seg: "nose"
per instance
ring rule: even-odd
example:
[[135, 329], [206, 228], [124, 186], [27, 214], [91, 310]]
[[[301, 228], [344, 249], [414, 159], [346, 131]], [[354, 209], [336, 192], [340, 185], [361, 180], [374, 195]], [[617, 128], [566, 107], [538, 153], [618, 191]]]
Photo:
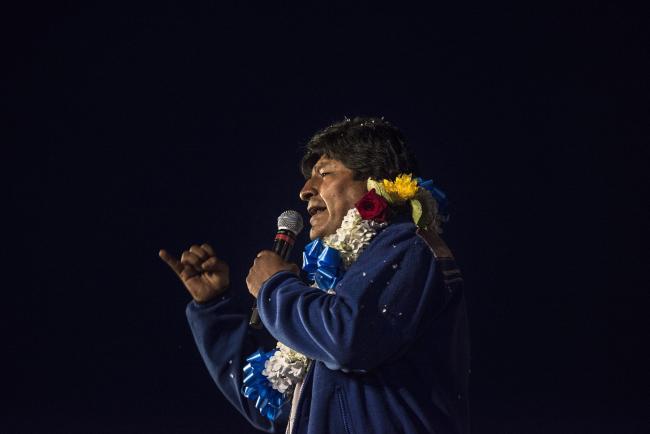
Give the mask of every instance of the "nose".
[[313, 177], [312, 177], [308, 179], [307, 179], [304, 185], [299, 194], [300, 199], [304, 201], [309, 201], [310, 198], [318, 194], [318, 192], [315, 186], [313, 181]]

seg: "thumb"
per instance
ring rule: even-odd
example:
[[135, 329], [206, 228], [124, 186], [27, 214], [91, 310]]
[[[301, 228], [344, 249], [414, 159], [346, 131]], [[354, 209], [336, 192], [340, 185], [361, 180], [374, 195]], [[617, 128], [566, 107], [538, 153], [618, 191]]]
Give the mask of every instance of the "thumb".
[[183, 265], [176, 258], [165, 250], [161, 249], [159, 252], [159, 256], [164, 262], [168, 264], [173, 271], [178, 275], [183, 271]]

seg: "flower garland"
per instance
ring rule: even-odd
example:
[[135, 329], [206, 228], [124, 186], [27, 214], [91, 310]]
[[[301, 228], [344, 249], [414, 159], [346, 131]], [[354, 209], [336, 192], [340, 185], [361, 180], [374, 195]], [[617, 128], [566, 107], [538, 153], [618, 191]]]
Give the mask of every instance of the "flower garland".
[[[323, 240], [324, 244], [338, 251], [343, 263], [344, 269], [348, 269], [357, 259], [363, 250], [367, 247], [378, 231], [389, 224], [385, 221], [381, 221], [368, 219], [364, 219], [359, 209], [355, 207], [349, 210], [343, 220], [341, 226], [337, 229], [335, 233], [327, 236]], [[372, 191], [368, 193], [375, 194]]]
[[[413, 179], [411, 174], [400, 174], [393, 181], [385, 179], [377, 181], [370, 178], [367, 183], [368, 191], [347, 213], [341, 225], [335, 233], [313, 241], [306, 246], [303, 255], [303, 269], [308, 273], [309, 279], [315, 282], [311, 285], [331, 294], [335, 294], [334, 288], [345, 272], [357, 259], [379, 231], [388, 225], [392, 206], [397, 207], [409, 204], [414, 223], [419, 227], [427, 229], [432, 226], [441, 233], [440, 221], [447, 221], [449, 217], [443, 213], [447, 205], [445, 193], [433, 186], [433, 181], [424, 181], [420, 178]], [[261, 413], [271, 420], [275, 420], [293, 395], [295, 387], [303, 379], [312, 360], [278, 341], [275, 350], [264, 353], [259, 350], [247, 358], [248, 363], [244, 368], [244, 383], [241, 394], [253, 401]]]

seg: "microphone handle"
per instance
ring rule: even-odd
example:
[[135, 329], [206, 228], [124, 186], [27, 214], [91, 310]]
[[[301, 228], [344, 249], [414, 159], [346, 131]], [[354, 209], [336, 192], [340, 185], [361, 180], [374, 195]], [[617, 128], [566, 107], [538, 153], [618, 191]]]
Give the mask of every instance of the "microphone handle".
[[284, 229], [279, 229], [276, 234], [272, 250], [276, 253], [279, 254], [284, 261], [288, 261], [295, 239], [295, 234], [288, 230]]
[[[289, 230], [283, 229], [279, 229], [276, 234], [272, 250], [279, 255], [280, 255], [283, 260], [288, 261], [295, 238], [295, 234]], [[255, 300], [249, 322], [249, 326], [255, 329], [261, 329], [262, 325], [257, 307], [257, 300]]]

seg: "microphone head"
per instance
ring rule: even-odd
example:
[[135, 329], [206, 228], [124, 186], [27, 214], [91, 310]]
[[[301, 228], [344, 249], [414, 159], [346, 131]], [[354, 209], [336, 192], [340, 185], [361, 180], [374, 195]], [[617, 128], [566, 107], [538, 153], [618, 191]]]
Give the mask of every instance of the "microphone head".
[[281, 214], [278, 218], [278, 230], [287, 230], [291, 232], [296, 236], [300, 233], [303, 228], [303, 220], [301, 214], [294, 210], [287, 210]]

